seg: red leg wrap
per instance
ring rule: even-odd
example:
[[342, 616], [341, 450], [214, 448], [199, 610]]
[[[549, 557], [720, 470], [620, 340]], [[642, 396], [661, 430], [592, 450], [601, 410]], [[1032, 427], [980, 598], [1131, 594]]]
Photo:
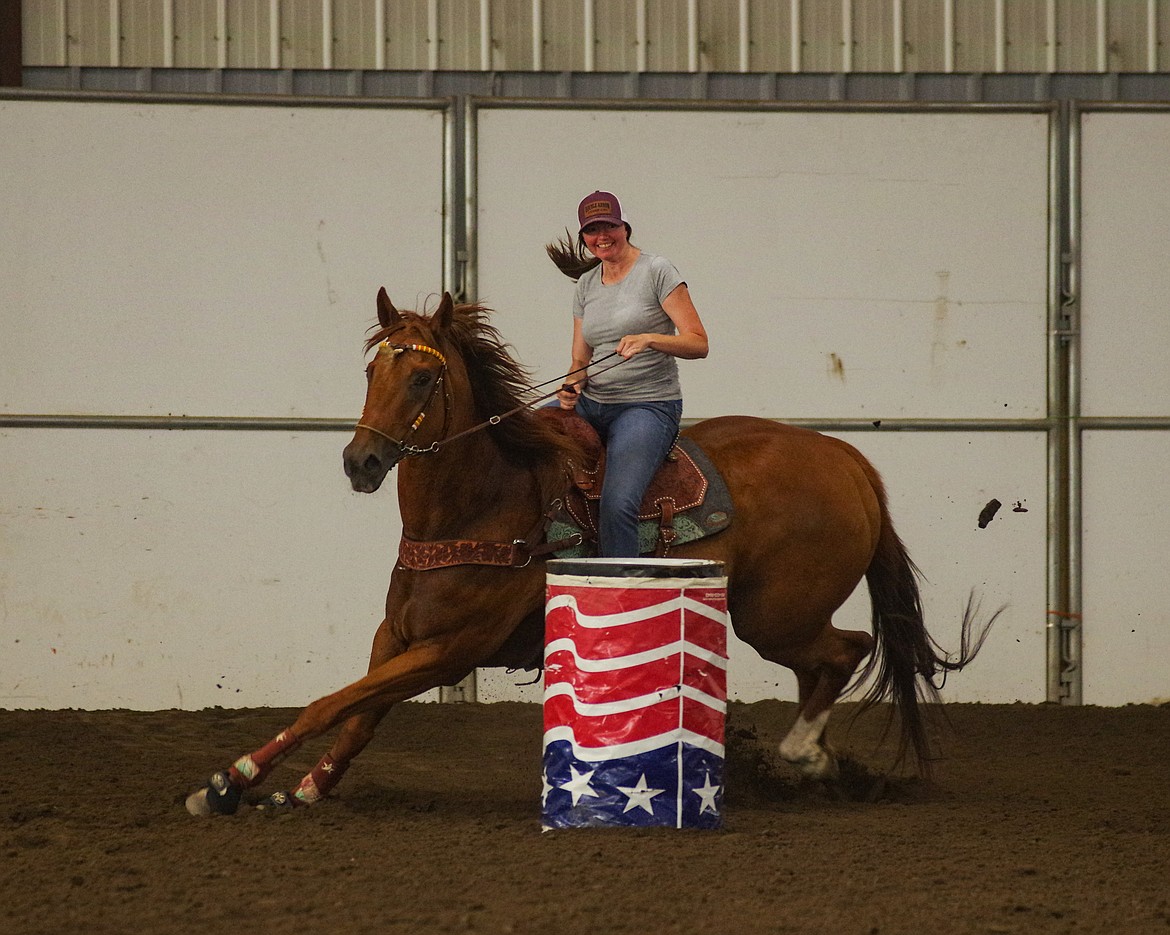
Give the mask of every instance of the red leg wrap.
[[303, 778], [293, 793], [294, 798], [305, 804], [312, 804], [329, 793], [338, 783], [349, 766], [348, 762], [341, 763], [335, 762], [330, 755], [325, 755], [308, 775]]
[[267, 744], [253, 753], [240, 758], [228, 769], [232, 784], [247, 788], [254, 786], [260, 783], [280, 760], [297, 749], [301, 742], [291, 730], [285, 730]]

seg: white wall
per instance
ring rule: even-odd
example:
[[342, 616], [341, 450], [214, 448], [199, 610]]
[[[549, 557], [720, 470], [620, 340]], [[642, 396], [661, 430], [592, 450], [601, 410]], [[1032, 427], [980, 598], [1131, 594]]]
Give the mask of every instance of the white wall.
[[[1086, 112], [1081, 117], [1082, 169], [1082, 414], [1088, 417], [1170, 417], [1170, 317], [1167, 313], [1170, 279], [1167, 249], [1170, 208], [1170, 111], [1152, 112]], [[1083, 689], [1085, 703], [1108, 704], [1170, 700], [1170, 605], [1164, 584], [1170, 545], [1165, 506], [1170, 500], [1170, 430], [1122, 428], [1086, 431], [1083, 443], [1084, 480]]]
[[[595, 187], [617, 192], [639, 247], [671, 258], [686, 280], [711, 335], [712, 352], [705, 362], [683, 364], [686, 416], [697, 419], [731, 412], [782, 418], [1024, 418], [1044, 416], [1048, 231], [1048, 116], [1035, 113], [894, 113], [686, 110], [646, 111], [489, 107], [478, 110], [478, 290], [524, 359], [546, 377], [563, 371], [568, 361], [571, 285], [544, 256], [543, 245], [574, 224], [577, 201]], [[518, 139], [526, 158], [514, 159]]]
[[[543, 256], [543, 245], [574, 220], [575, 201], [591, 187], [612, 187], [625, 197], [638, 244], [671, 257], [685, 274], [714, 339], [711, 358], [683, 365], [688, 418], [743, 412], [783, 418], [1038, 418], [1045, 409], [1048, 124], [1043, 113], [666, 110], [479, 108], [479, 296], [499, 309], [495, 322], [542, 380], [562, 371], [568, 356], [570, 285]], [[0, 413], [355, 417], [362, 401], [361, 342], [382, 283], [400, 306], [419, 306], [443, 286], [443, 110], [431, 108], [296, 107], [0, 100], [0, 316]], [[347, 432], [184, 432], [0, 428], [0, 707], [141, 708], [303, 704], [362, 673], [400, 531], [392, 484], [371, 499], [350, 493], [339, 464]], [[1008, 604], [980, 659], [944, 691], [950, 701], [1044, 700], [1045, 442], [1039, 431], [841, 432], [884, 472], [898, 528], [927, 578], [923, 593], [933, 634], [950, 649], [969, 589], [982, 592], [985, 610]], [[1167, 415], [1165, 264], [1167, 114], [1095, 113], [1083, 115], [1083, 385], [1086, 416]], [[1085, 437], [1085, 701], [1109, 705], [1165, 698], [1166, 617], [1159, 562], [1169, 546], [1157, 509], [1166, 498], [1164, 432], [1091, 430]], [[737, 698], [794, 697], [792, 678], [735, 649], [730, 684]], [[482, 671], [480, 698], [540, 697], [505, 673]], [[841, 610], [840, 624], [866, 626], [864, 590]], [[993, 497], [1005, 505], [987, 529], [977, 529], [978, 511]]]
[[400, 535], [392, 483], [373, 497], [354, 494], [342, 472], [340, 454], [346, 440], [341, 433], [59, 430], [0, 430], [0, 459], [5, 465], [0, 523], [0, 708], [56, 707], [158, 709], [304, 704], [363, 675]]
[[5, 320], [0, 359], [0, 410], [15, 413], [336, 417], [356, 414], [360, 389], [361, 356], [361, 339], [374, 314], [374, 296], [382, 284], [404, 308], [442, 287], [443, 110], [427, 109], [281, 107], [0, 100], [0, 199], [6, 214], [0, 229], [0, 278]]
[[[682, 272], [712, 338], [707, 360], [682, 363], [686, 418], [742, 413], [774, 418], [990, 420], [1044, 416], [1048, 242], [1048, 115], [1028, 112], [905, 113], [706, 110], [637, 111], [491, 105], [477, 111], [479, 296], [495, 309], [504, 333], [543, 381], [563, 372], [568, 361], [571, 285], [544, 256], [543, 245], [574, 225], [577, 200], [595, 188], [613, 190], [622, 200], [638, 246], [668, 256]], [[1008, 604], [979, 662], [947, 684], [946, 699], [966, 701], [1045, 700], [1046, 450], [1042, 434], [1013, 432], [875, 433], [847, 435], [887, 477], [895, 521], [927, 578], [922, 590], [933, 634], [947, 647], [958, 650], [958, 621], [971, 588], [981, 590], [987, 611]], [[733, 646], [729, 690], [738, 698], [796, 698], [795, 680], [742, 645]], [[837, 616], [839, 625], [868, 629], [868, 597], [863, 587]], [[515, 679], [481, 678], [481, 695], [513, 697]], [[994, 497], [1006, 506], [986, 530], [975, 525], [981, 508]], [[525, 140], [523, 163], [508, 157]]]
[[[356, 421], [364, 394], [362, 343], [383, 283], [402, 307], [414, 307], [443, 286], [444, 110], [435, 106], [319, 107], [3, 100], [0, 104], [0, 315], [0, 410], [17, 414], [306, 417]], [[0, 438], [0, 707], [144, 708], [303, 704], [362, 675], [400, 532], [393, 483], [372, 499], [350, 493], [339, 459], [348, 433], [214, 432], [7, 428]]]

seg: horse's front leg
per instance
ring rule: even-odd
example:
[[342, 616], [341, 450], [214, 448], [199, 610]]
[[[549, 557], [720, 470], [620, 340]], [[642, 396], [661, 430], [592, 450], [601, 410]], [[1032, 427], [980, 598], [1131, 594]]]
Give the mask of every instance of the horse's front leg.
[[259, 803], [260, 808], [287, 809], [313, 805], [329, 794], [338, 784], [354, 758], [362, 752], [372, 739], [378, 725], [391, 708], [387, 706], [362, 713], [350, 718], [343, 723], [337, 738], [327, 754], [291, 790], [275, 792]]
[[[386, 705], [350, 718], [343, 723], [337, 738], [326, 755], [291, 790], [275, 792], [260, 803], [260, 808], [292, 808], [314, 804], [327, 795], [340, 781], [354, 758], [360, 754], [372, 739], [378, 725], [391, 707]], [[389, 659], [404, 651], [404, 646], [392, 635], [388, 617], [383, 620], [375, 634], [372, 647], [368, 672], [372, 671]]]
[[[186, 810], [199, 817], [236, 812], [246, 790], [259, 785], [278, 763], [310, 739], [322, 735], [344, 721], [350, 721], [331, 751], [301, 782], [292, 795], [300, 791], [299, 802], [308, 805], [334, 787], [351, 760], [368, 743], [376, 725], [394, 703], [410, 698], [439, 685], [456, 683], [475, 667], [465, 660], [479, 658], [479, 654], [457, 644], [466, 640], [433, 640], [411, 646], [397, 654], [390, 638], [386, 637], [389, 656], [372, 667], [367, 676], [341, 690], [316, 701], [303, 710], [295, 722], [262, 747], [237, 759], [229, 768], [214, 773], [205, 787], [187, 797]], [[268, 804], [289, 804], [287, 794], [280, 794], [284, 801], [270, 800]], [[385, 623], [378, 634], [384, 636]]]

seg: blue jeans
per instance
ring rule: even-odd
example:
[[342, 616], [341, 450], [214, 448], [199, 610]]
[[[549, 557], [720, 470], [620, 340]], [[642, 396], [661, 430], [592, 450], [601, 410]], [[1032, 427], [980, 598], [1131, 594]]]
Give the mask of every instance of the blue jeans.
[[677, 435], [682, 414], [682, 400], [629, 403], [599, 403], [582, 395], [577, 402], [576, 411], [594, 426], [606, 446], [606, 468], [600, 500], [599, 553], [602, 557], [635, 557], [639, 556], [638, 537], [638, 512], [644, 495], [654, 475], [668, 454]]

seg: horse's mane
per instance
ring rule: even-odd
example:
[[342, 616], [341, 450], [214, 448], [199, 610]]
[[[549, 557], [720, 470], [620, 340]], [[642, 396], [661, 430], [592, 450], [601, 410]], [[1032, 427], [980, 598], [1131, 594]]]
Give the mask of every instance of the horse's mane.
[[[491, 310], [481, 304], [460, 304], [454, 306], [450, 328], [443, 331], [443, 337], [451, 342], [467, 368], [471, 386], [476, 423], [485, 422], [492, 417], [510, 412], [531, 401], [531, 374], [510, 355], [510, 346], [503, 341], [498, 331], [489, 321]], [[525, 409], [486, 429], [508, 460], [519, 465], [530, 466], [554, 462], [559, 466], [565, 458], [579, 455], [570, 439], [546, 420]], [[412, 321], [429, 324], [429, 318], [416, 312], [399, 312], [403, 320], [391, 326], [376, 329], [366, 341], [366, 350], [372, 348]]]

